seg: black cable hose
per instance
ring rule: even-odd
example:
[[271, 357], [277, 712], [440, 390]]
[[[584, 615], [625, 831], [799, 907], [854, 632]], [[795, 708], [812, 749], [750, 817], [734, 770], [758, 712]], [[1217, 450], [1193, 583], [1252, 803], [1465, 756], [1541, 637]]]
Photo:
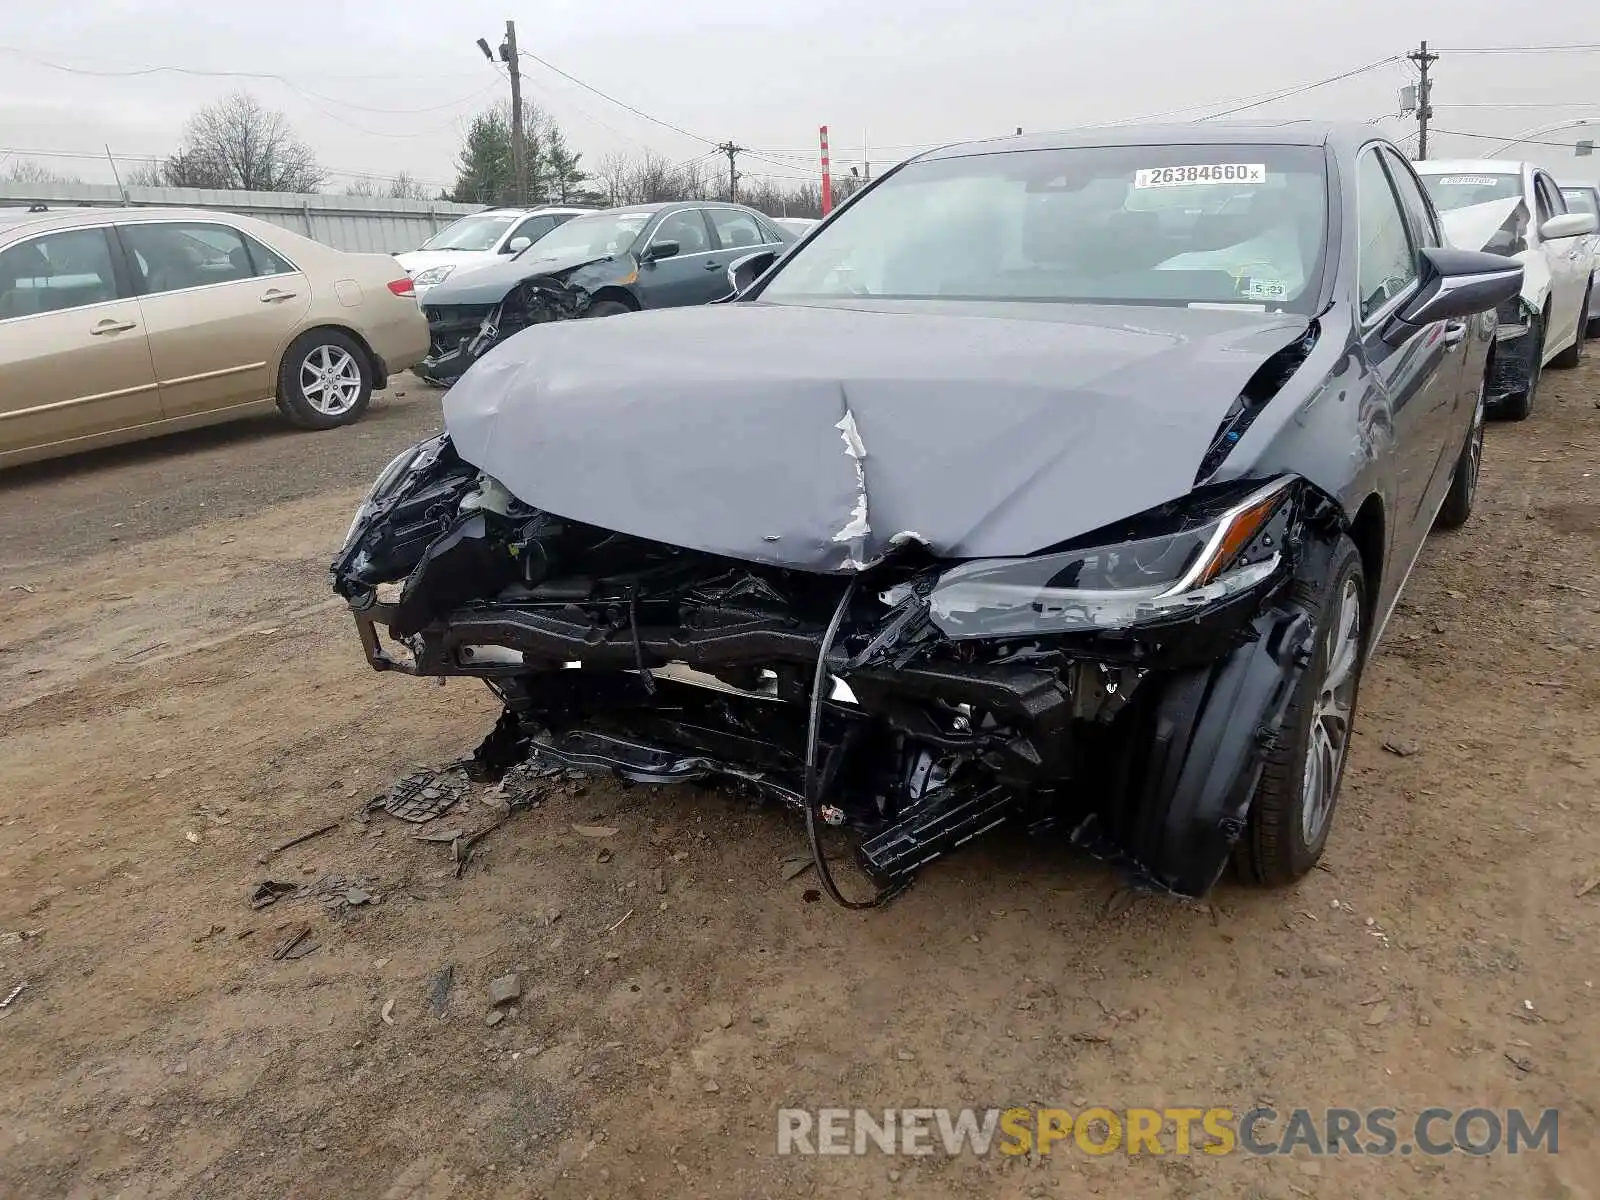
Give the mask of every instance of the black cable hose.
[[815, 868], [825, 891], [841, 907], [852, 910], [864, 910], [881, 906], [905, 890], [909, 882], [899, 882], [883, 888], [868, 900], [850, 900], [843, 895], [832, 876], [820, 838], [818, 820], [823, 797], [817, 760], [824, 689], [828, 681], [827, 658], [855, 593], [859, 576], [852, 576], [832, 616], [823, 638], [817, 659], [810, 702], [804, 770], [805, 823], [808, 842]]
[[653, 674], [646, 668], [638, 620], [637, 599], [637, 587], [629, 592], [629, 611], [630, 629], [637, 670], [647, 695], [654, 698], [656, 690]]

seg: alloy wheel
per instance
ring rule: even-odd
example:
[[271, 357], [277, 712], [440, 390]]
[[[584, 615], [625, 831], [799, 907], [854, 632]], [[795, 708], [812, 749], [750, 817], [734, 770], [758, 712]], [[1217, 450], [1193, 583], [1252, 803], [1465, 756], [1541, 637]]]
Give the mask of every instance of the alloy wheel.
[[303, 359], [300, 370], [300, 388], [307, 404], [326, 416], [339, 416], [351, 410], [359, 400], [362, 389], [362, 378], [359, 365], [348, 351], [336, 345], [324, 345], [313, 348]]
[[1468, 479], [1468, 499], [1469, 505], [1475, 498], [1481, 464], [1484, 439], [1484, 430], [1487, 400], [1487, 381], [1480, 384], [1469, 442]]
[[1325, 830], [1332, 809], [1349, 741], [1353, 706], [1358, 679], [1362, 622], [1361, 597], [1355, 577], [1346, 578], [1327, 633], [1323, 661], [1327, 664], [1315, 698], [1303, 770], [1302, 799], [1302, 837], [1306, 846], [1315, 846]]

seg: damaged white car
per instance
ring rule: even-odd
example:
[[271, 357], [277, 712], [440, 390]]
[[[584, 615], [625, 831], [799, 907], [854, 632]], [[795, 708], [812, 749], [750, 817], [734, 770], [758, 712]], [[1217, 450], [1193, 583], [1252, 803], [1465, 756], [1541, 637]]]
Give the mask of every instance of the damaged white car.
[[1587, 338], [1596, 217], [1584, 210], [1568, 208], [1568, 201], [1550, 174], [1530, 163], [1495, 160], [1453, 161], [1431, 160], [1414, 164], [1442, 220], [1445, 235], [1453, 245], [1511, 256], [1525, 266], [1522, 292], [1500, 307], [1490, 400], [1491, 410], [1509, 420], [1523, 420], [1532, 412], [1543, 367], [1571, 368], [1579, 365]]
[[[1204, 893], [1232, 858], [1251, 882], [1283, 885], [1312, 869], [1328, 838], [1364, 665], [1429, 530], [1468, 520], [1477, 480], [1493, 308], [1516, 295], [1523, 268], [1507, 258], [1447, 248], [1411, 167], [1368, 127], [1279, 126], [1124, 129], [990, 141], [923, 154], [877, 180], [782, 260], [769, 253], [738, 264], [730, 303], [529, 327], [472, 364], [444, 401], [447, 433], [399, 455], [376, 482], [332, 568], [373, 668], [485, 679], [505, 708], [474, 762], [490, 778], [528, 757], [654, 783], [708, 778], [755, 790], [802, 812], [822, 882], [841, 904], [880, 903], [929, 861], [1003, 822], [1059, 835], [1123, 864], [1137, 880], [1188, 895]], [[832, 880], [820, 828], [849, 826], [874, 892], [852, 899]]]

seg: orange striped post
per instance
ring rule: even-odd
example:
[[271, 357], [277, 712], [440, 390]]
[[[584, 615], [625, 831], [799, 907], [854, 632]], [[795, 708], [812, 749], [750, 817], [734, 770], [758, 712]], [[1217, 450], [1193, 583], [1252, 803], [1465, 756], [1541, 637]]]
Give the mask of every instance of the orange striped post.
[[821, 211], [824, 218], [830, 213], [833, 204], [828, 135], [828, 126], [822, 125], [820, 129], [821, 163]]

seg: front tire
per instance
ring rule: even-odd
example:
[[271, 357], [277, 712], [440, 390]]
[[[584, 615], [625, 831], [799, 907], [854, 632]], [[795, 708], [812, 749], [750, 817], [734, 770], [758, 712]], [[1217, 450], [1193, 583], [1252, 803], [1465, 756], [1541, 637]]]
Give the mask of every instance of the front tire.
[[1465, 524], [1473, 509], [1482, 456], [1487, 382], [1487, 377], [1480, 386], [1471, 429], [1456, 466], [1449, 491], [1435, 518], [1435, 527], [1444, 530], [1454, 530]]
[[373, 369], [364, 349], [349, 335], [334, 329], [319, 329], [306, 332], [292, 343], [279, 368], [278, 406], [290, 422], [304, 429], [323, 430], [350, 424], [361, 418], [369, 406], [374, 380]]
[[1318, 613], [1316, 650], [1285, 712], [1282, 734], [1269, 752], [1249, 812], [1246, 828], [1235, 848], [1235, 865], [1243, 881], [1256, 886], [1283, 886], [1299, 880], [1318, 863], [1328, 838], [1347, 751], [1367, 643], [1366, 583], [1360, 553], [1348, 535], [1341, 535], [1323, 580], [1295, 580], [1292, 600]]
[[622, 314], [635, 311], [628, 305], [619, 301], [611, 300], [602, 300], [592, 305], [584, 315], [588, 317], [597, 318]]

